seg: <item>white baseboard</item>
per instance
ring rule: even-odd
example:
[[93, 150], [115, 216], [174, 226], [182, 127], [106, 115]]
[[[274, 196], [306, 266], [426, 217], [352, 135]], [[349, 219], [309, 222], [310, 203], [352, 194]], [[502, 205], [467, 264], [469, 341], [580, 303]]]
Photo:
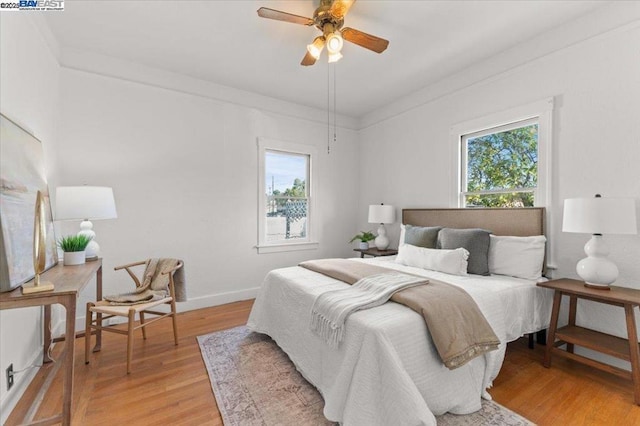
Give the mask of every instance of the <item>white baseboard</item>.
[[[4, 424], [31, 382], [39, 370], [39, 367], [34, 367], [18, 373], [14, 376], [14, 385], [10, 391], [5, 392], [2, 399], [0, 401], [0, 424]], [[43, 351], [39, 350], [27, 365], [42, 365]]]
[[[226, 304], [255, 298], [260, 287], [253, 288], [237, 291], [208, 295], [190, 299], [185, 302], [181, 302], [177, 303], [177, 308], [178, 312], [184, 312], [198, 309]], [[53, 335], [57, 336], [64, 333], [65, 324], [63, 318], [52, 327]], [[86, 316], [76, 317], [76, 331], [84, 330], [85, 326]], [[126, 318], [122, 317], [117, 317], [107, 320], [106, 325], [126, 323]], [[84, 312], [84, 308], [80, 311]]]
[[226, 304], [234, 302], [252, 299], [256, 297], [260, 287], [253, 288], [237, 291], [204, 296], [196, 298], [190, 299], [188, 301], [176, 304], [179, 312], [183, 312], [198, 309]]

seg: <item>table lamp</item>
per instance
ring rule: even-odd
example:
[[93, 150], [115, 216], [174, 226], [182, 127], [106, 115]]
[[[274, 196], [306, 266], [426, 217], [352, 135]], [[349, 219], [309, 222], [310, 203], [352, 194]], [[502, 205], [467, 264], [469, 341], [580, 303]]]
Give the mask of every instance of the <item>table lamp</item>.
[[389, 240], [386, 234], [386, 230], [384, 224], [390, 224], [395, 222], [395, 210], [393, 206], [381, 204], [379, 205], [369, 205], [368, 222], [371, 223], [377, 223], [380, 225], [377, 231], [378, 235], [375, 240], [376, 247], [380, 250], [386, 250], [389, 246]]
[[637, 234], [637, 225], [635, 200], [631, 198], [606, 198], [597, 193], [594, 198], [573, 198], [564, 200], [563, 225], [563, 232], [584, 233], [591, 233], [592, 237], [586, 244], [584, 249], [587, 257], [579, 261], [576, 268], [577, 273], [585, 282], [585, 286], [600, 289], [609, 289], [609, 285], [618, 278], [618, 267], [608, 258], [609, 250], [602, 234]]
[[108, 187], [84, 186], [56, 187], [56, 220], [82, 220], [80, 226], [81, 230], [78, 234], [93, 238], [86, 249], [86, 260], [97, 260], [99, 252], [99, 245], [95, 238], [95, 234], [91, 220], [113, 219], [117, 217], [114, 197], [112, 188]]

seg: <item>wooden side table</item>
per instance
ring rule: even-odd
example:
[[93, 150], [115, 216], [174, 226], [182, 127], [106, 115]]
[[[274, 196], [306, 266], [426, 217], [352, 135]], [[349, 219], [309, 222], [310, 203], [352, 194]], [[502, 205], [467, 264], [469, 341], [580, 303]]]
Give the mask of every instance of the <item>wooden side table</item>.
[[[619, 376], [633, 381], [634, 398], [635, 404], [640, 405], [640, 353], [634, 311], [634, 307], [640, 306], [640, 290], [613, 286], [608, 290], [603, 290], [585, 287], [584, 282], [571, 279], [559, 279], [536, 284], [539, 286], [552, 289], [555, 291], [548, 338], [545, 355], [544, 366], [548, 368], [551, 366], [551, 355], [558, 355]], [[577, 298], [622, 307], [625, 311], [627, 334], [627, 339], [617, 337], [585, 328], [576, 325]], [[631, 372], [580, 355], [574, 354], [574, 344], [583, 347], [631, 362]], [[566, 327], [557, 328], [561, 299], [564, 294], [570, 297], [569, 318], [569, 323]], [[566, 350], [560, 349], [562, 345], [566, 345]]]
[[[37, 306], [45, 306], [44, 337], [44, 362], [52, 362], [46, 353], [52, 340], [49, 329], [51, 320], [50, 306], [55, 303], [64, 306], [66, 312], [65, 319], [65, 333], [64, 338], [57, 338], [53, 341], [66, 340], [64, 349], [59, 361], [49, 372], [49, 376], [34, 399], [32, 406], [20, 423], [24, 425], [29, 424], [47, 425], [60, 424], [67, 426], [71, 425], [72, 412], [74, 371], [76, 304], [78, 295], [95, 275], [96, 279], [97, 292], [100, 298], [102, 291], [102, 259], [75, 266], [65, 266], [61, 263], [40, 275], [42, 280], [53, 282], [55, 286], [54, 290], [40, 293], [22, 294], [21, 287], [9, 292], [0, 294], [0, 310]], [[63, 368], [62, 388], [62, 413], [40, 420], [33, 419], [55, 375], [60, 368]], [[102, 335], [97, 334], [97, 347]], [[6, 424], [13, 424], [10, 418]]]
[[354, 251], [359, 252], [360, 252], [360, 256], [362, 259], [366, 255], [374, 257], [396, 255], [399, 251], [395, 249], [380, 250], [374, 247], [373, 248], [363, 249], [354, 249]]

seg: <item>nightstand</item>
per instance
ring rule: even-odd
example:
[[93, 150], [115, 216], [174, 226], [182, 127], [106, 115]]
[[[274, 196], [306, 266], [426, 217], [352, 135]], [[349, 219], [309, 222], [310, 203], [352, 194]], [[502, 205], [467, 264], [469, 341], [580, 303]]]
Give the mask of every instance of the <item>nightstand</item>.
[[366, 255], [374, 257], [396, 255], [399, 251], [395, 249], [380, 250], [374, 247], [373, 248], [363, 249], [354, 249], [354, 251], [360, 252], [360, 256], [362, 259]]
[[[536, 284], [537, 286], [553, 289], [555, 293], [544, 362], [544, 366], [549, 368], [551, 364], [551, 355], [558, 355], [619, 376], [633, 381], [634, 398], [635, 404], [640, 405], [640, 353], [634, 311], [634, 307], [640, 306], [640, 290], [621, 287], [611, 286], [609, 291], [585, 287], [584, 282], [571, 279], [558, 279]], [[627, 334], [627, 339], [617, 337], [585, 328], [576, 325], [577, 298], [622, 307], [625, 311]], [[630, 362], [632, 371], [630, 372], [574, 353], [574, 345], [576, 345], [606, 354]], [[569, 315], [569, 323], [566, 327], [557, 328], [561, 300], [563, 295], [569, 296], [570, 300]], [[566, 350], [560, 349], [562, 345], [566, 345]]]

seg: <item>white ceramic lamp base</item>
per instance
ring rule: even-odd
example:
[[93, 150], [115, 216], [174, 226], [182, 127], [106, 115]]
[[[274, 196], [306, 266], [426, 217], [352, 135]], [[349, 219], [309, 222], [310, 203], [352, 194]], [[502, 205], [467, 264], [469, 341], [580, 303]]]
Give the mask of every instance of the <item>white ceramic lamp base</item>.
[[380, 225], [377, 231], [378, 232], [378, 236], [376, 237], [375, 242], [376, 247], [380, 250], [386, 250], [389, 246], [390, 242], [388, 237], [386, 235], [386, 230], [384, 226], [384, 224], [380, 224]]
[[590, 240], [585, 244], [585, 252], [588, 256], [578, 262], [576, 269], [578, 275], [585, 281], [585, 285], [589, 287], [603, 289], [609, 289], [609, 285], [616, 281], [619, 274], [617, 266], [612, 261], [607, 258], [609, 251], [608, 247], [602, 237], [602, 235], [594, 234]]
[[78, 233], [78, 235], [84, 235], [87, 237], [91, 238], [91, 240], [85, 249], [86, 260], [90, 261], [97, 260], [100, 248], [98, 244], [95, 240], [95, 233], [92, 228], [93, 228], [92, 222], [88, 220], [83, 220], [80, 225], [81, 229]]

